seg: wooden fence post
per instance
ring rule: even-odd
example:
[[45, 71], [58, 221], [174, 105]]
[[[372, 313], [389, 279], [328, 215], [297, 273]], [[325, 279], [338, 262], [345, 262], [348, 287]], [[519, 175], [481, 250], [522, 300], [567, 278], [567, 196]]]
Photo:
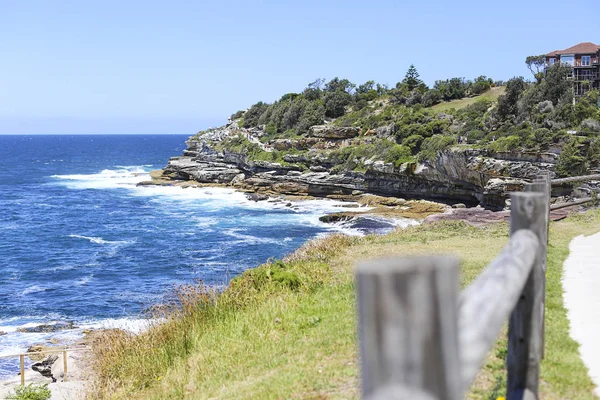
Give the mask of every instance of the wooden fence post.
[[507, 400], [534, 399], [538, 397], [539, 375], [539, 366], [542, 355], [543, 335], [545, 273], [544, 269], [547, 246], [547, 229], [548, 217], [546, 205], [547, 197], [545, 193], [533, 193], [511, 193], [511, 234], [521, 229], [528, 229], [534, 232], [538, 237], [540, 244], [532, 270], [528, 278], [520, 298], [509, 319], [507, 366], [508, 373], [507, 394]]
[[25, 382], [25, 369], [24, 356], [22, 353], [20, 356], [20, 367], [21, 381], [21, 385], [24, 386]]
[[63, 382], [67, 382], [68, 364], [67, 351], [63, 351]]
[[363, 398], [381, 398], [393, 388], [402, 387], [406, 392], [425, 393], [435, 400], [462, 400], [460, 376], [457, 321], [458, 283], [458, 260], [452, 257], [413, 257], [371, 261], [361, 264], [357, 271], [357, 279]]
[[[549, 173], [546, 171], [542, 171], [545, 173], [540, 173], [533, 182], [525, 186], [525, 192], [543, 193], [546, 197], [545, 199], [547, 218], [545, 240], [546, 238], [546, 246], [549, 242], [549, 224], [551, 207], [550, 209], [551, 191], [551, 179]], [[546, 286], [546, 279], [545, 279], [547, 272], [546, 257], [545, 255], [543, 262], [544, 280], [543, 299], [543, 303], [545, 306]], [[545, 318], [542, 319], [542, 350], [541, 357], [544, 358], [545, 352]], [[545, 307], [544, 309], [544, 316], [545, 314]]]

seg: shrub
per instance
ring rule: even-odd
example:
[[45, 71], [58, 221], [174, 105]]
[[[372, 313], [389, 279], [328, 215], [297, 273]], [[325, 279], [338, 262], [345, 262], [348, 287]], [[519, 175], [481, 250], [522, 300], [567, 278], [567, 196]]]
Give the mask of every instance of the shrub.
[[554, 110], [554, 106], [552, 102], [548, 100], [538, 103], [537, 109], [538, 107], [538, 112], [542, 114], [552, 113]]
[[539, 128], [534, 131], [533, 136], [534, 146], [536, 146], [540, 149], [545, 149], [549, 146], [552, 141], [553, 137], [552, 133], [549, 129], [545, 128]]
[[51, 396], [51, 392], [48, 388], [47, 384], [40, 385], [30, 384], [26, 386], [19, 386], [14, 389], [14, 393], [9, 394], [5, 399], [10, 400], [49, 400]]
[[403, 145], [397, 145], [397, 144], [390, 147], [387, 152], [385, 156], [385, 162], [393, 163], [395, 167], [399, 167], [400, 165], [404, 163], [413, 161], [411, 150], [407, 147]]
[[430, 107], [434, 105], [439, 103], [442, 99], [442, 95], [440, 91], [437, 89], [430, 89], [423, 95], [422, 102], [423, 106], [428, 107]]
[[479, 95], [485, 92], [491, 88], [491, 84], [492, 84], [491, 80], [484, 76], [480, 76], [475, 80], [471, 86], [470, 85], [469, 91], [471, 95]]
[[518, 148], [521, 146], [522, 138], [516, 135], [509, 135], [511, 136], [502, 137], [491, 143], [488, 146], [489, 149], [496, 152], [501, 152], [513, 150]]
[[465, 97], [468, 85], [464, 78], [450, 78], [452, 79], [442, 81], [440, 80], [435, 82], [434, 87], [440, 91], [443, 99], [447, 101], [455, 99], [460, 99]]
[[600, 132], [600, 121], [597, 120], [592, 118], [588, 118], [588, 119], [583, 120], [581, 124], [581, 128], [584, 130], [595, 132]]
[[352, 101], [352, 96], [348, 93], [344, 91], [336, 91], [334, 92], [328, 92], [325, 97], [325, 112], [326, 116], [333, 118], [339, 117], [345, 114], [345, 110], [346, 106], [350, 105]]
[[418, 156], [419, 161], [432, 160], [436, 157], [439, 152], [455, 144], [456, 144], [456, 140], [453, 136], [443, 135], [435, 135], [431, 137], [424, 140], [421, 147], [421, 150]]
[[587, 170], [587, 162], [586, 158], [582, 153], [580, 146], [580, 144], [576, 138], [572, 138], [563, 147], [556, 166], [556, 171], [558, 175], [562, 177], [584, 175]]
[[247, 128], [259, 126], [259, 119], [264, 112], [266, 111], [269, 106], [265, 103], [259, 102], [250, 107], [244, 115], [243, 127]]
[[413, 134], [402, 140], [402, 145], [407, 147], [415, 154], [419, 152], [424, 138], [422, 135]]
[[473, 144], [483, 139], [486, 135], [487, 134], [483, 131], [479, 130], [472, 130], [467, 133], [467, 143], [472, 144]]
[[244, 115], [245, 111], [243, 110], [238, 110], [236, 113], [232, 114], [230, 118], [232, 121], [240, 118]]
[[600, 138], [596, 138], [591, 141], [588, 149], [588, 153], [587, 157], [589, 161], [592, 165], [597, 166], [600, 162]]

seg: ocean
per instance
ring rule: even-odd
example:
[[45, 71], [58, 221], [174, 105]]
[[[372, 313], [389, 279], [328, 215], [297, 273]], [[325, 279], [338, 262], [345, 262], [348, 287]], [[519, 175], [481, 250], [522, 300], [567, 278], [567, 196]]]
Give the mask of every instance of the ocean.
[[[296, 249], [309, 239], [339, 231], [354, 234], [362, 234], [360, 228], [343, 225], [329, 225], [319, 222], [319, 215], [345, 210], [346, 203], [324, 200], [297, 202], [256, 202], [248, 200], [244, 194], [223, 188], [188, 188], [135, 185], [150, 178], [147, 172], [165, 167], [170, 156], [179, 155], [185, 147], [186, 135], [0, 135], [0, 303], [0, 349], [0, 356], [24, 351], [32, 343], [45, 343], [52, 338], [67, 342], [78, 339], [84, 329], [100, 327], [118, 327], [134, 331], [144, 328], [144, 309], [161, 301], [174, 286], [199, 280], [212, 285], [224, 285], [228, 279], [273, 257], [280, 258]], [[23, 333], [19, 329], [58, 322], [73, 322], [74, 328], [51, 333]], [[0, 359], [0, 378], [16, 373], [18, 360]], [[386, 230], [393, 228], [384, 224], [377, 229]]]

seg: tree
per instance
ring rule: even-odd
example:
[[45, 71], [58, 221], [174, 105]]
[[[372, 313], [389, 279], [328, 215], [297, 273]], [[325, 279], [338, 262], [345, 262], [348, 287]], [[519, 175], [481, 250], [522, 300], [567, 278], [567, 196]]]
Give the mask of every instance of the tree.
[[440, 91], [444, 100], [447, 101], [455, 99], [460, 99], [466, 96], [467, 85], [464, 79], [456, 77], [448, 80], [443, 81], [439, 80], [435, 82], [434, 88]]
[[356, 85], [351, 82], [347, 79], [339, 79], [337, 76], [323, 86], [326, 92], [334, 92], [343, 91], [351, 94], [356, 86]]
[[420, 80], [420, 76], [416, 68], [413, 64], [411, 64], [408, 69], [404, 78], [402, 81], [402, 83], [407, 85], [410, 92], [411, 91], [415, 89], [419, 86], [423, 84], [423, 80]]
[[254, 127], [258, 125], [258, 121], [261, 116], [267, 109], [269, 107], [267, 103], [259, 102], [250, 107], [244, 115], [244, 119], [243, 126], [246, 128]]
[[345, 107], [349, 105], [352, 101], [352, 96], [345, 91], [336, 91], [327, 93], [325, 97], [325, 106], [326, 116], [333, 118], [339, 117], [345, 114]]
[[576, 138], [572, 138], [569, 142], [564, 145], [558, 159], [556, 170], [557, 174], [562, 177], [584, 175], [587, 171], [587, 164], [585, 156], [582, 153], [580, 144]]
[[322, 124], [325, 116], [325, 109], [321, 101], [317, 101], [313, 102], [309, 102], [305, 109], [303, 114], [300, 120], [296, 126], [296, 131], [298, 134], [302, 134], [308, 131], [311, 126], [316, 125]]
[[429, 107], [434, 105], [440, 102], [442, 98], [441, 92], [439, 90], [435, 89], [429, 89], [424, 95], [422, 99], [422, 103], [425, 107]]
[[545, 65], [546, 59], [546, 55], [538, 55], [534, 56], [528, 56], [525, 61], [528, 68], [536, 80], [538, 84], [542, 81], [544, 75], [541, 70]]
[[521, 95], [527, 88], [527, 84], [523, 77], [514, 77], [507, 82], [505, 94], [499, 97], [498, 100], [497, 112], [500, 119], [505, 120], [511, 116], [516, 116], [518, 113], [518, 102]]

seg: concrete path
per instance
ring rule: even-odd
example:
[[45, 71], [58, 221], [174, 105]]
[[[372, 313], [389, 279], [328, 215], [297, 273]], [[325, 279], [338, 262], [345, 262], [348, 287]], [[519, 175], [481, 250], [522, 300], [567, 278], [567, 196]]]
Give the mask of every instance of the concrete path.
[[600, 233], [586, 237], [580, 235], [570, 242], [570, 254], [564, 265], [563, 287], [564, 291], [564, 299], [568, 317], [570, 321], [570, 334], [573, 339], [580, 343], [580, 353], [583, 361], [589, 370], [589, 375], [596, 385], [595, 394], [600, 397]]

